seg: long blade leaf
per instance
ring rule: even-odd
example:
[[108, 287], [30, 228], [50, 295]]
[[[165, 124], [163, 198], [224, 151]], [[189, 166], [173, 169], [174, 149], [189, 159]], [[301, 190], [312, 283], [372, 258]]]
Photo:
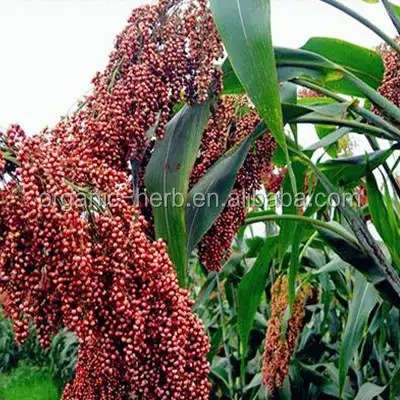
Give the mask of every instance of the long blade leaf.
[[196, 245], [210, 228], [224, 209], [235, 182], [237, 173], [245, 160], [252, 143], [265, 132], [267, 128], [264, 123], [260, 123], [256, 130], [231, 151], [226, 154], [214, 165], [210, 169], [191, 190], [188, 197], [186, 213], [187, 249], [189, 255]]
[[185, 204], [188, 191], [190, 171], [195, 163], [203, 132], [209, 118], [211, 99], [203, 103], [190, 106], [186, 106], [167, 124], [164, 139], [157, 142], [146, 171], [145, 180], [147, 190], [151, 200], [155, 221], [156, 236], [163, 239], [167, 242], [169, 255], [175, 266], [180, 284], [185, 287], [187, 258], [186, 245]]
[[285, 149], [285, 142], [279, 94], [279, 90], [274, 51], [272, 43], [270, 8], [270, 0], [211, 0], [211, 7], [217, 26], [222, 37], [234, 71], [260, 114], [267, 124], [281, 147]]
[[351, 301], [350, 310], [343, 337], [342, 344], [340, 351], [339, 362], [339, 374], [340, 398], [344, 388], [347, 373], [351, 362], [359, 345], [361, 342], [363, 333], [368, 321], [369, 316], [378, 301], [377, 293], [373, 286], [367, 282], [363, 276], [357, 272], [354, 279], [354, 284], [353, 297]]
[[238, 326], [241, 340], [242, 350], [242, 355], [243, 361], [246, 356], [249, 343], [250, 332], [253, 326], [255, 315], [266, 285], [269, 271], [270, 262], [274, 255], [276, 247], [276, 238], [268, 238], [264, 243], [252, 268], [241, 279], [238, 291]]

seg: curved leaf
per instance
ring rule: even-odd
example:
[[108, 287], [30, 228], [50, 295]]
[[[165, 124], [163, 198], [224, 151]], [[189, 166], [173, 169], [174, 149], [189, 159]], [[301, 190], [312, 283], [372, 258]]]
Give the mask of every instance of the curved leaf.
[[313, 274], [317, 275], [330, 272], [336, 272], [340, 271], [349, 266], [349, 264], [338, 258], [335, 258], [317, 270], [312, 272]]
[[[233, 187], [236, 179], [236, 176], [246, 157], [254, 141], [267, 131], [267, 126], [262, 122], [257, 127], [253, 133], [251, 134], [237, 146], [226, 153], [207, 172], [191, 190], [188, 199], [186, 213], [187, 251], [189, 255], [196, 245], [210, 228], [226, 206], [226, 202]], [[285, 121], [313, 112], [313, 109], [285, 103], [282, 108]], [[303, 186], [299, 186], [299, 191], [302, 187]], [[207, 207], [203, 206], [206, 202]]]
[[397, 366], [390, 383], [389, 384], [390, 397], [388, 398], [391, 400], [398, 400], [400, 396], [400, 366]]
[[[322, 83], [333, 80], [341, 80], [343, 76], [335, 67], [332, 63], [326, 61], [320, 56], [304, 50], [300, 50], [278, 47], [274, 47], [278, 79], [279, 82], [285, 82], [295, 78], [306, 77], [316, 80]], [[222, 65], [224, 94], [240, 94], [245, 91], [244, 86], [238, 78], [229, 58], [227, 58]]]
[[368, 382], [361, 386], [361, 387], [354, 400], [372, 400], [378, 397], [385, 389], [385, 387], [381, 387], [372, 383]]
[[[397, 272], [388, 261], [384, 254], [375, 241], [368, 229], [368, 228], [361, 218], [340, 195], [335, 187], [330, 181], [314, 164], [310, 163], [310, 165], [322, 185], [329, 194], [336, 196], [341, 199], [336, 206], [346, 220], [357, 239], [359, 243], [357, 246], [370, 262], [362, 263], [357, 262], [357, 258], [353, 260], [342, 258], [346, 261], [352, 264], [372, 282], [377, 290], [396, 307], [400, 308], [400, 278]], [[341, 255], [337, 246], [332, 248], [340, 255]]]
[[309, 151], [314, 151], [320, 148], [326, 148], [336, 143], [342, 138], [351, 132], [352, 132], [352, 128], [343, 127], [338, 129], [337, 129], [325, 136], [320, 140], [307, 148], [306, 150]]
[[[367, 189], [369, 210], [370, 210], [374, 224], [378, 232], [384, 241], [390, 252], [393, 260], [400, 270], [400, 231], [397, 219], [393, 213], [389, 212], [389, 210], [386, 206], [383, 196], [380, 192], [371, 168], [370, 162], [367, 169]], [[392, 207], [391, 203], [388, 207]]]
[[[354, 89], [353, 95], [365, 97], [384, 111], [384, 113], [400, 122], [400, 110], [392, 103], [363, 81], [350, 71], [349, 71], [320, 55], [312, 52], [300, 49], [291, 49], [276, 47], [275, 52], [276, 63], [278, 74], [278, 80], [282, 82], [295, 80], [301, 78], [310, 78], [325, 86], [329, 86], [330, 83], [345, 79]], [[233, 81], [231, 76], [231, 82]]]
[[187, 204], [186, 215], [187, 249], [189, 255], [196, 245], [213, 224], [224, 208], [234, 185], [237, 173], [245, 160], [253, 141], [265, 132], [267, 128], [262, 122], [252, 134], [242, 141], [240, 145], [224, 155], [217, 163], [213, 165], [194, 187], [190, 191]]
[[392, 21], [392, 22], [396, 29], [399, 34], [400, 32], [400, 7], [394, 4], [387, 0], [382, 0], [382, 2], [386, 10]]
[[185, 270], [187, 261], [185, 219], [185, 205], [189, 184], [189, 176], [196, 159], [201, 140], [202, 134], [209, 118], [211, 99], [203, 103], [190, 106], [186, 106], [178, 112], [165, 128], [164, 139], [157, 142], [146, 171], [145, 180], [147, 190], [150, 197], [154, 214], [156, 235], [166, 241], [168, 245], [168, 252], [176, 268], [180, 285], [185, 286], [186, 276]]
[[282, 82], [291, 80], [297, 78], [304, 77], [311, 78], [322, 83], [343, 79], [343, 73], [339, 66], [338, 66], [321, 56], [312, 52], [300, 49], [292, 49], [280, 47], [275, 47], [276, 64], [278, 72], [278, 79]]
[[271, 36], [270, 15], [270, 0], [211, 0], [211, 7], [216, 24], [222, 37], [234, 71], [257, 109], [260, 115], [265, 121], [280, 146], [285, 149], [286, 145], [283, 126], [275, 59]]
[[[335, 253], [341, 257], [341, 259], [357, 268], [361, 272], [369, 276], [371, 281], [379, 284], [380, 278], [375, 262], [363, 252], [360, 246], [355, 243], [345, 239], [342, 235], [339, 235], [332, 231], [325, 229], [322, 227], [316, 227], [317, 230], [322, 238], [332, 249]], [[344, 229], [341, 225], [335, 222], [330, 222], [338, 229]]]
[[[376, 89], [381, 85], [383, 79], [384, 69], [384, 65], [382, 59], [378, 53], [374, 51], [342, 40], [330, 38], [318, 37], [309, 39], [302, 49], [317, 53], [351, 72], [360, 79], [370, 86]], [[352, 85], [344, 80], [330, 81], [327, 86], [338, 92], [351, 95], [362, 96], [362, 93]]]
[[384, 31], [374, 24], [373, 24], [371, 20], [358, 13], [353, 9], [344, 4], [344, 3], [337, 0], [320, 0], [323, 2], [328, 4], [341, 11], [345, 14], [357, 21], [379, 36], [382, 40], [388, 44], [400, 54], [400, 47], [394, 38], [384, 32]]
[[269, 272], [270, 263], [275, 253], [277, 238], [267, 238], [253, 266], [243, 277], [240, 282], [238, 290], [238, 327], [240, 335], [242, 348], [242, 360], [246, 357], [249, 342], [250, 332], [252, 328], [257, 309], [262, 297], [266, 285]]
[[354, 280], [354, 284], [353, 297], [351, 301], [350, 309], [346, 325], [343, 336], [339, 359], [339, 374], [340, 398], [344, 388], [347, 373], [351, 362], [358, 347], [361, 342], [363, 334], [367, 324], [369, 316], [378, 301], [378, 296], [376, 291], [371, 284], [369, 284], [361, 274], [356, 272]]
[[222, 65], [223, 81], [223, 94], [241, 94], [245, 91], [243, 86], [239, 80], [233, 68], [229, 58], [226, 58]]
[[[363, 177], [366, 173], [367, 158], [364, 154], [360, 156], [344, 157], [342, 158], [329, 160], [323, 163], [318, 164], [318, 167], [332, 182], [337, 183], [339, 182], [344, 185], [358, 180]], [[373, 152], [368, 154], [369, 162], [371, 169], [375, 169], [381, 165], [393, 153], [392, 149]]]

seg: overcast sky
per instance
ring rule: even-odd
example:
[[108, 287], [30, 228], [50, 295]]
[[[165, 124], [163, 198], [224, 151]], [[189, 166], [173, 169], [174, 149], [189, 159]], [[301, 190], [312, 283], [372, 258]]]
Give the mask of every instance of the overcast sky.
[[[79, 97], [90, 89], [90, 81], [95, 72], [104, 68], [116, 34], [123, 28], [131, 10], [145, 1], [138, 0], [0, 0], [0, 126], [6, 127], [10, 123], [19, 122], [27, 132], [34, 134], [47, 125], [52, 125], [63, 115], [69, 111]], [[327, 36], [341, 38], [365, 46], [375, 46], [381, 41], [375, 35], [359, 24], [331, 7], [316, 0], [273, 0], [273, 38], [276, 45], [294, 47], [301, 46], [312, 36]], [[381, 6], [365, 4], [360, 0], [347, 0], [346, 3], [370, 19], [388, 33], [394, 36], [394, 31]]]

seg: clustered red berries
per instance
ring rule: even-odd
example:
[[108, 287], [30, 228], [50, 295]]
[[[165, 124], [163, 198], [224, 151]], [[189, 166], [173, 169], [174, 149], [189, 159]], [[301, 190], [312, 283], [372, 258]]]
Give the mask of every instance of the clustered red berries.
[[322, 97], [324, 96], [320, 93], [311, 89], [303, 88], [298, 91], [298, 98], [302, 99], [303, 98], [317, 98]]
[[[7, 293], [8, 301], [4, 311], [15, 321], [16, 340], [21, 343], [27, 338], [29, 323], [34, 322], [41, 344], [45, 347], [49, 345], [53, 335], [63, 326], [76, 334], [79, 340], [79, 356], [74, 380], [68, 384], [63, 395], [63, 400], [126, 400], [132, 398], [155, 399], [208, 399], [209, 390], [207, 353], [209, 346], [202, 324], [191, 311], [192, 303], [187, 292], [179, 288], [175, 271], [168, 257], [165, 244], [148, 237], [149, 224], [132, 199], [132, 183], [128, 175], [128, 166], [131, 159], [138, 163], [146, 161], [152, 131], [160, 139], [174, 104], [184, 99], [190, 103], [205, 100], [212, 80], [220, 78], [212, 62], [222, 54], [222, 47], [205, 0], [199, 0], [179, 8], [178, 0], [161, 0], [157, 6], [145, 6], [134, 11], [127, 27], [118, 38], [106, 72], [95, 76], [93, 94], [87, 98], [84, 107], [74, 115], [61, 121], [54, 129], [28, 138], [19, 126], [12, 126], [1, 136], [0, 140], [16, 157], [17, 169], [5, 173], [0, 192], [0, 293]], [[6, 166], [1, 157], [0, 171]]]
[[270, 167], [264, 174], [262, 178], [262, 182], [267, 193], [277, 193], [280, 189], [282, 185], [284, 179], [287, 173], [287, 168], [280, 168], [274, 167], [272, 163]]
[[112, 166], [125, 167], [127, 161], [133, 158], [141, 162], [152, 136], [162, 137], [165, 125], [171, 115], [171, 106], [184, 100], [191, 102], [202, 102], [207, 96], [211, 82], [220, 76], [213, 62], [223, 55], [223, 48], [205, 0], [201, 0], [180, 6], [181, 0], [161, 0], [157, 6], [145, 6], [134, 10], [124, 31], [117, 37], [115, 49], [111, 55], [109, 64], [103, 73], [98, 73], [93, 80], [94, 93], [86, 99], [85, 106], [70, 119], [61, 123], [54, 131], [54, 138], [67, 144], [71, 135], [85, 143], [78, 150], [72, 143], [67, 148], [74, 153], [79, 152], [79, 158], [85, 162], [87, 158], [97, 158]]
[[285, 377], [288, 375], [290, 360], [296, 346], [297, 339], [303, 328], [304, 324], [304, 316], [306, 301], [315, 301], [316, 294], [310, 285], [306, 284], [297, 292], [292, 312], [292, 315], [288, 322], [285, 340], [282, 342], [282, 323], [288, 304], [288, 280], [286, 275], [277, 279], [271, 290], [271, 315], [269, 320], [263, 357], [262, 382], [273, 393], [278, 388], [282, 388]]
[[224, 96], [220, 98], [212, 111], [208, 124], [202, 136], [200, 152], [195, 165], [191, 172], [190, 181], [190, 185], [193, 186], [198, 182], [200, 178], [204, 176], [207, 171], [225, 152], [227, 148], [231, 126], [234, 120], [235, 112], [235, 99], [231, 96]]
[[[129, 183], [125, 173], [112, 169], [98, 169], [96, 163], [84, 165], [75, 175], [74, 169], [67, 170], [71, 161], [61, 147], [41, 137], [25, 138], [18, 146], [15, 138], [20, 129], [12, 128], [6, 133], [6, 140], [15, 149], [19, 165], [16, 171], [20, 183], [12, 181], [1, 191], [0, 224], [1, 271], [0, 292], [9, 294], [9, 300], [5, 312], [15, 320], [16, 339], [21, 343], [27, 338], [29, 322], [34, 321], [42, 346], [48, 346], [52, 336], [62, 325], [75, 332], [80, 342], [79, 357], [75, 379], [66, 387], [64, 399], [128, 399], [130, 394], [147, 399], [185, 399], [193, 393], [199, 398], [207, 399], [208, 393], [208, 366], [205, 356], [208, 351], [208, 342], [201, 323], [191, 312], [192, 303], [187, 293], [179, 288], [173, 267], [167, 255], [165, 243], [148, 240], [145, 231], [147, 223], [132, 203], [126, 200], [129, 194]], [[104, 213], [88, 208], [78, 208], [77, 192], [67, 181], [82, 179], [85, 173], [105, 193], [120, 193], [113, 197]], [[58, 200], [49, 204], [40, 204], [44, 193]], [[70, 196], [69, 205], [63, 205], [60, 199]]]
[[[381, 54], [384, 64], [384, 75], [382, 84], [379, 89], [379, 93], [385, 97], [398, 107], [400, 106], [400, 60], [397, 52], [390, 47], [386, 45], [382, 45], [378, 48], [378, 52]], [[381, 112], [374, 107], [375, 112], [379, 113]], [[399, 37], [395, 39], [399, 42]]]
[[[136, 204], [130, 172], [137, 168], [139, 187], [143, 191], [143, 176], [155, 139], [162, 139], [165, 125], [172, 115], [174, 105], [180, 102], [195, 103], [206, 100], [211, 86], [219, 92], [221, 76], [215, 61], [223, 55], [223, 48], [205, 0], [181, 4], [181, 0], [160, 0], [158, 5], [141, 7], [133, 12], [124, 31], [119, 35], [107, 68], [93, 79], [94, 89], [74, 115], [64, 119], [53, 129], [29, 138], [17, 124], [0, 135], [0, 144], [16, 159], [13, 167], [0, 156], [0, 281], [0, 293], [8, 298], [4, 311], [14, 320], [16, 340], [21, 343], [27, 338], [30, 323], [34, 324], [43, 347], [49, 346], [53, 335], [62, 327], [74, 332], [79, 340], [79, 354], [74, 379], [68, 383], [63, 395], [63, 400], [192, 399], [208, 399], [209, 393], [207, 353], [209, 346], [202, 324], [191, 311], [192, 303], [187, 292], [180, 288], [164, 242], [154, 240], [151, 209]], [[222, 261], [228, 257], [232, 240], [247, 214], [245, 200], [275, 171], [270, 162], [276, 144], [269, 133], [255, 143], [237, 177], [230, 201], [198, 247], [200, 260], [211, 270], [220, 270]], [[224, 97], [218, 101], [203, 137], [201, 148], [190, 180], [192, 187], [224, 153], [239, 143], [252, 132], [260, 120], [246, 98]]]
[[[198, 245], [198, 253], [200, 261], [210, 270], [220, 271], [223, 261], [229, 258], [232, 241], [238, 230], [244, 223], [247, 209], [246, 202], [261, 186], [262, 182], [274, 176], [271, 160], [276, 144], [272, 135], [267, 134], [255, 142], [237, 176], [233, 191], [222, 213]], [[218, 159], [228, 150], [236, 145], [253, 132], [260, 120], [252, 108], [244, 116], [240, 114], [246, 106], [249, 107], [247, 99], [243, 98], [235, 102], [233, 98], [228, 96], [221, 99], [211, 118], [208, 126], [203, 136], [200, 154], [192, 173], [191, 184], [195, 184]]]

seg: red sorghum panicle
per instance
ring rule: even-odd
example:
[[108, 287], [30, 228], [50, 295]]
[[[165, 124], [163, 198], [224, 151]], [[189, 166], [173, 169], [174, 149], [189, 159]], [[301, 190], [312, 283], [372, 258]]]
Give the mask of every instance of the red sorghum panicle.
[[311, 89], [303, 88], [298, 91], [298, 98], [309, 98], [322, 97], [324, 96], [320, 93]]
[[303, 328], [304, 324], [304, 319], [305, 307], [307, 299], [316, 295], [310, 285], [306, 284], [297, 292], [292, 314], [288, 322], [287, 330], [285, 339], [282, 342], [282, 321], [286, 310], [288, 306], [288, 278], [285, 276], [277, 279], [271, 290], [271, 315], [268, 323], [263, 360], [262, 378], [263, 382], [272, 393], [278, 388], [282, 387], [285, 378], [288, 374], [289, 370], [289, 363], [296, 346], [297, 339]]
[[14, 321], [17, 341], [21, 343], [27, 338], [29, 323], [33, 320], [42, 346], [48, 347], [52, 337], [62, 325], [75, 333], [79, 340], [79, 355], [74, 380], [67, 385], [63, 400], [123, 400], [131, 398], [158, 399], [208, 399], [209, 390], [207, 353], [209, 346], [202, 324], [191, 311], [193, 304], [187, 292], [179, 288], [175, 271], [168, 257], [165, 244], [148, 237], [152, 227], [132, 198], [132, 183], [128, 175], [128, 162], [132, 158], [144, 168], [151, 144], [147, 134], [152, 127], [160, 139], [173, 105], [183, 99], [189, 102], [204, 101], [212, 79], [221, 79], [212, 62], [222, 54], [222, 47], [205, 1], [201, 0], [181, 9], [178, 0], [161, 0], [157, 6], [145, 6], [134, 11], [127, 27], [117, 39], [115, 50], [105, 71], [94, 78], [94, 90], [77, 114], [63, 120], [52, 130], [47, 130], [36, 136], [27, 137], [19, 126], [13, 126], [2, 136], [2, 141], [17, 158], [16, 179], [8, 179], [0, 189], [0, 292], [9, 294], [5, 311]]
[[[179, 7], [181, 0], [165, 0], [154, 6], [145, 6], [134, 10], [125, 29], [117, 38], [114, 52], [110, 55], [110, 61], [105, 71], [96, 75], [93, 81], [94, 87], [93, 94], [86, 99], [84, 107], [72, 118], [62, 122], [54, 131], [53, 139], [68, 144], [71, 136], [78, 137], [86, 144], [79, 149], [78, 159], [97, 158], [108, 164], [125, 167], [127, 160], [132, 157], [141, 161], [149, 142], [149, 131], [153, 130], [158, 138], [162, 137], [165, 125], [169, 118], [172, 105], [184, 99], [190, 102], [200, 102], [205, 99], [212, 79], [221, 79], [214, 64], [215, 60], [223, 55], [223, 49], [210, 12], [205, 1], [194, 2], [184, 7]], [[68, 149], [73, 154], [77, 153], [77, 147], [71, 142]]]
[[230, 257], [231, 245], [235, 235], [244, 222], [246, 213], [241, 191], [233, 190], [231, 194], [226, 207], [213, 225], [201, 241], [198, 246], [199, 259], [209, 270], [218, 271], [222, 268], [222, 262]]
[[280, 168], [274, 167], [272, 163], [270, 169], [267, 173], [266, 172], [262, 178], [262, 182], [267, 193], [277, 193], [280, 189], [287, 172], [287, 168]]
[[[361, 184], [355, 188], [355, 199], [357, 203], [356, 206], [365, 209], [369, 209], [367, 208], [368, 204], [368, 196], [367, 189], [365, 184]], [[364, 213], [363, 218], [365, 222], [370, 221], [372, 217], [370, 213]]]
[[224, 154], [227, 149], [230, 131], [235, 120], [235, 99], [231, 96], [223, 96], [217, 103], [212, 111], [211, 117], [205, 130], [203, 133], [200, 149], [200, 154], [191, 173], [190, 181], [192, 187], [220, 157]]
[[[272, 171], [271, 160], [276, 145], [272, 136], [268, 133], [255, 142], [239, 172], [232, 192], [225, 208], [217, 220], [198, 245], [199, 260], [210, 270], [220, 270], [224, 260], [229, 258], [231, 251], [231, 245], [235, 235], [245, 219], [247, 207], [246, 201], [261, 187], [262, 180]], [[237, 115], [235, 104], [227, 97], [220, 103], [221, 111], [215, 111], [206, 133], [201, 155], [192, 175], [192, 184], [196, 182], [219, 157], [228, 150], [239, 143], [255, 129], [260, 120], [256, 113], [252, 109], [243, 116]], [[242, 99], [241, 106], [248, 105], [247, 99]]]
[[357, 187], [356, 188], [356, 193], [358, 197], [359, 206], [364, 207], [368, 204], [368, 202], [367, 189], [365, 184], [362, 184]]
[[[208, 351], [208, 342], [200, 322], [191, 312], [192, 303], [187, 293], [179, 288], [173, 267], [168, 257], [164, 243], [150, 241], [145, 234], [147, 223], [128, 199], [130, 184], [125, 173], [112, 168], [99, 168], [96, 160], [88, 159], [78, 172], [73, 168], [64, 148], [40, 136], [27, 139], [14, 148], [19, 164], [16, 172], [20, 179], [20, 186], [11, 181], [0, 193], [0, 223], [1, 227], [0, 290], [8, 293], [10, 301], [5, 311], [15, 321], [16, 340], [21, 343], [27, 338], [29, 322], [34, 321], [42, 346], [48, 346], [52, 336], [61, 325], [76, 333], [80, 343], [79, 358], [75, 378], [66, 388], [65, 399], [128, 399], [131, 393], [136, 397], [152, 399], [186, 399], [193, 395], [201, 399], [208, 399], [208, 364], [205, 357]], [[80, 204], [77, 191], [67, 181], [81, 181], [90, 178], [102, 192], [114, 195], [104, 214]]]
[[[383, 82], [379, 90], [380, 94], [384, 96], [394, 104], [399, 107], [400, 105], [400, 60], [398, 55], [395, 50], [388, 46], [383, 45], [378, 48], [378, 52], [381, 54], [384, 64], [385, 70], [384, 75]], [[380, 112], [375, 106], [374, 108], [375, 112], [380, 113]], [[399, 41], [398, 37], [396, 40]]]

